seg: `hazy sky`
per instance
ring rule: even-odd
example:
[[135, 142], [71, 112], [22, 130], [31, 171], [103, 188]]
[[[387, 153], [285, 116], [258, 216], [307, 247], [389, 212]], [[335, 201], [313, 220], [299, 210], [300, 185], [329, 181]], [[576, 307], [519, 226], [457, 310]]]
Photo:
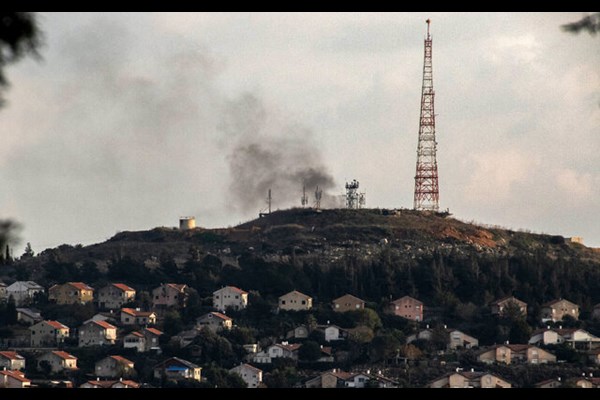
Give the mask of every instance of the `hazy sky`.
[[440, 206], [461, 220], [544, 233], [583, 237], [586, 245], [600, 247], [600, 40], [586, 33], [575, 35], [563, 32], [559, 25], [581, 19], [582, 13], [139, 13], [40, 13], [46, 44], [41, 50], [43, 61], [25, 60], [6, 69], [12, 87], [6, 94], [8, 105], [0, 111], [0, 218], [13, 218], [23, 224], [22, 243], [13, 251], [18, 257], [28, 241], [36, 252], [62, 244], [89, 244], [103, 241], [120, 231], [177, 226], [180, 216], [195, 215], [199, 227], [228, 227], [255, 217], [265, 208], [266, 188], [273, 187], [273, 209], [299, 206], [303, 179], [309, 181], [310, 202], [317, 182], [331, 195], [343, 194], [345, 182], [356, 178], [367, 195], [367, 207], [412, 208], [426, 18], [431, 18], [440, 198]]

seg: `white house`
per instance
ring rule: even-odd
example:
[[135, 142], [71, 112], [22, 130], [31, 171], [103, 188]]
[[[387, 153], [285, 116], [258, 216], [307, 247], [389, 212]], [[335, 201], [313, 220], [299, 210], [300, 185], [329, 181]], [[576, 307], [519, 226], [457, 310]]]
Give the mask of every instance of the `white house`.
[[296, 360], [298, 359], [298, 350], [301, 346], [301, 344], [288, 344], [288, 342], [283, 342], [280, 344], [273, 344], [262, 351], [255, 354], [252, 360], [256, 363], [271, 363], [273, 358], [290, 358]]
[[229, 306], [235, 310], [240, 310], [245, 308], [248, 304], [248, 292], [233, 286], [226, 286], [213, 292], [213, 307], [220, 311], [225, 311]]
[[348, 332], [344, 329], [338, 326], [334, 325], [329, 325], [325, 326], [320, 326], [319, 329], [323, 330], [325, 337], [325, 341], [329, 342], [331, 341], [344, 340], [348, 337]]
[[25, 369], [25, 358], [16, 352], [12, 351], [0, 351], [0, 369], [4, 368], [8, 370], [21, 370]]
[[262, 381], [262, 375], [263, 371], [260, 369], [248, 364], [241, 364], [233, 368], [228, 371], [238, 374], [247, 385], [248, 388], [257, 388]]
[[12, 296], [14, 300], [17, 307], [27, 305], [31, 303], [36, 293], [44, 293], [45, 289], [41, 286], [35, 282], [31, 281], [17, 281], [10, 285], [6, 289], [6, 293], [7, 299]]

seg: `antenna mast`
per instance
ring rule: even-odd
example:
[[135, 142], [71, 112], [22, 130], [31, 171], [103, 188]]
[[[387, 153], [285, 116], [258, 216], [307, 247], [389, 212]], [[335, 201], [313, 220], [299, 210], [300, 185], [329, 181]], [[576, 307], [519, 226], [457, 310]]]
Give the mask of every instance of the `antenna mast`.
[[438, 174], [436, 155], [435, 123], [434, 102], [434, 96], [432, 72], [432, 40], [430, 34], [430, 20], [427, 18], [427, 36], [425, 40], [424, 53], [423, 80], [422, 87], [421, 105], [415, 181], [414, 204], [414, 210], [422, 210], [439, 211], [439, 197]]
[[321, 205], [322, 194], [322, 190], [319, 189], [318, 184], [315, 191], [315, 209], [320, 209]]
[[305, 207], [308, 203], [308, 198], [306, 194], [306, 187], [307, 186], [303, 185], [303, 194], [301, 198], [301, 203], [302, 207]]

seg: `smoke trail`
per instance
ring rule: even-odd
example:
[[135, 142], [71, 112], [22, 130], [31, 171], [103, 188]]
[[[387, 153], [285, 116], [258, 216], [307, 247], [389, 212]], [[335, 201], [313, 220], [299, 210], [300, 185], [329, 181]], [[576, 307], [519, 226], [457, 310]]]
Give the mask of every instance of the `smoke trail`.
[[231, 176], [230, 193], [232, 206], [245, 212], [265, 208], [265, 200], [268, 190], [272, 190], [273, 208], [283, 208], [300, 205], [300, 197], [302, 193], [302, 186], [305, 185], [308, 193], [312, 195], [317, 185], [323, 190], [323, 205], [330, 196], [326, 192], [334, 187], [334, 180], [327, 170], [320, 151], [312, 139], [312, 132], [305, 127], [282, 122], [266, 110], [264, 104], [252, 94], [245, 94], [238, 99], [229, 103], [226, 110], [224, 123], [220, 126], [233, 141], [227, 156]]

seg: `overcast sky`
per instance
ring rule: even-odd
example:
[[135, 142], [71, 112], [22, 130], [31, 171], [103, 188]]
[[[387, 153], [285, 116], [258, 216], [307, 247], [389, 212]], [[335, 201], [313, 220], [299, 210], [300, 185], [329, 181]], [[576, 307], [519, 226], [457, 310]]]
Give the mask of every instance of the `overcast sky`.
[[46, 39], [41, 61], [25, 60], [8, 68], [7, 106], [0, 110], [0, 218], [13, 218], [24, 225], [15, 255], [19, 257], [28, 241], [36, 252], [62, 244], [100, 243], [120, 231], [178, 226], [179, 216], [193, 215], [200, 227], [228, 227], [255, 217], [265, 208], [266, 188], [273, 187], [273, 209], [299, 206], [303, 179], [313, 202], [314, 185], [320, 184], [330, 198], [343, 193], [345, 182], [356, 178], [367, 195], [367, 207], [412, 208], [426, 19], [431, 18], [440, 198], [440, 206], [461, 220], [544, 233], [583, 237], [586, 245], [600, 247], [600, 40], [586, 33], [575, 35], [563, 32], [559, 25], [580, 19], [583, 13], [228, 13], [40, 13], [40, 23]]

